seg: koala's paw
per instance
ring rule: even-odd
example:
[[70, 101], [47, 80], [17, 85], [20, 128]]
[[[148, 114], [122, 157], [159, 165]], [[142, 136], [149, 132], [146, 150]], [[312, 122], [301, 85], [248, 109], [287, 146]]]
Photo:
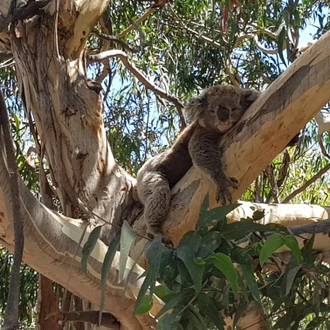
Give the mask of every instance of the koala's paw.
[[148, 238], [153, 239], [157, 236], [161, 236], [161, 240], [164, 245], [167, 246], [174, 247], [173, 242], [168, 238], [161, 233], [154, 234], [150, 232], [147, 233]]
[[219, 202], [223, 205], [227, 204], [227, 200], [231, 205], [232, 203], [232, 196], [228, 188], [231, 187], [235, 189], [239, 188], [238, 187], [238, 181], [236, 178], [230, 177], [226, 177], [221, 181], [219, 182], [217, 186], [216, 200], [219, 204]]

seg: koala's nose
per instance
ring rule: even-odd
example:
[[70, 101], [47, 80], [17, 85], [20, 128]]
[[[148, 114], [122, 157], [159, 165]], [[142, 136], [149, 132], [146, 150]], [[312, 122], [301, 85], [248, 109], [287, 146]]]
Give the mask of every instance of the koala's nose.
[[218, 119], [221, 121], [228, 121], [229, 119], [229, 113], [228, 109], [223, 107], [219, 107], [218, 112]]

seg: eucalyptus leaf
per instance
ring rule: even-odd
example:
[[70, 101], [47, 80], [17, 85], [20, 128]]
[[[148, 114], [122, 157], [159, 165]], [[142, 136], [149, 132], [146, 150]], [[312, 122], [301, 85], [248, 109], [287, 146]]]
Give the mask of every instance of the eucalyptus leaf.
[[144, 314], [151, 310], [151, 309], [153, 306], [153, 299], [151, 295], [144, 295], [140, 301], [139, 302], [137, 307], [135, 311], [135, 315], [139, 315]]
[[283, 243], [291, 250], [296, 259], [298, 264], [300, 264], [302, 261], [302, 256], [301, 251], [298, 244], [296, 237], [289, 235], [287, 236], [283, 236], [282, 239]]
[[286, 275], [286, 282], [285, 291], [285, 295], [288, 295], [289, 293], [292, 289], [293, 284], [296, 277], [296, 276], [301, 268], [301, 265], [299, 265], [289, 270]]
[[169, 314], [165, 314], [160, 320], [157, 325], [157, 330], [177, 330], [179, 325], [179, 322], [181, 317], [179, 315]]
[[197, 302], [197, 306], [218, 329], [223, 329], [225, 324], [225, 323], [218, 310], [217, 310], [215, 301], [208, 295], [202, 292], [198, 295]]
[[118, 235], [115, 239], [110, 242], [108, 249], [103, 262], [101, 274], [101, 299], [99, 311], [100, 313], [99, 320], [99, 324], [101, 324], [102, 311], [103, 311], [105, 296], [106, 289], [106, 285], [110, 268], [119, 246], [120, 238]]
[[258, 287], [254, 273], [253, 264], [251, 259], [250, 261], [246, 260], [246, 262], [240, 262], [239, 264], [241, 268], [242, 272], [243, 278], [246, 282], [255, 300], [261, 303], [259, 288]]
[[262, 266], [272, 255], [272, 254], [282, 246], [284, 245], [284, 243], [280, 234], [275, 233], [268, 238], [267, 239], [262, 247], [260, 254], [260, 265]]
[[206, 261], [207, 263], [211, 263], [224, 274], [227, 279], [228, 280], [235, 295], [236, 296], [237, 296], [238, 288], [238, 274], [231, 260], [228, 256], [224, 254], [219, 252], [214, 255], [207, 258]]
[[123, 223], [121, 232], [120, 241], [120, 254], [119, 267], [119, 271], [118, 282], [120, 282], [123, 280], [125, 272], [127, 259], [128, 259], [130, 249], [136, 237], [136, 235], [132, 228], [129, 225], [126, 220]]
[[226, 215], [232, 211], [240, 205], [241, 204], [234, 204], [221, 206], [210, 210], [205, 209], [205, 203], [206, 197], [204, 200], [199, 219], [196, 225], [196, 230], [199, 231], [203, 229], [204, 228], [208, 228], [215, 226], [220, 221], [225, 221], [226, 219]]
[[85, 274], [87, 271], [87, 262], [88, 258], [92, 252], [98, 240], [102, 227], [103, 226], [98, 226], [94, 228], [90, 234], [86, 242], [83, 247], [82, 251], [82, 255], [81, 264], [82, 270]]
[[177, 257], [183, 262], [189, 273], [196, 289], [196, 292], [200, 290], [202, 285], [201, 280], [202, 282], [202, 274], [200, 266], [194, 261], [196, 254], [194, 250], [189, 246], [182, 245], [180, 244], [177, 250]]

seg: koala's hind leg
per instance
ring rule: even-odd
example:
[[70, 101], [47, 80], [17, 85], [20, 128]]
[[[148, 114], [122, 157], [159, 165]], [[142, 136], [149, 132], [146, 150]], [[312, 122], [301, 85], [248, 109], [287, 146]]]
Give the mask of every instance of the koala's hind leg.
[[162, 239], [165, 244], [171, 244], [171, 241], [165, 237], [164, 238], [162, 227], [164, 221], [168, 213], [170, 204], [171, 196], [171, 192], [168, 181], [164, 177], [161, 173], [155, 172], [150, 172], [144, 176], [143, 181], [143, 197], [142, 192], [138, 193], [141, 200], [144, 205], [144, 216], [147, 227], [147, 233], [148, 237], [152, 238], [157, 235], [162, 236]]

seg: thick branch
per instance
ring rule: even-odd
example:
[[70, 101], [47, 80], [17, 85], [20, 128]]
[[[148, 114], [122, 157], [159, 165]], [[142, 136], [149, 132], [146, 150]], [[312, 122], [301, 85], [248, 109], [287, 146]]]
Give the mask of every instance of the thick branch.
[[[258, 175], [285, 147], [288, 143], [306, 123], [313, 118], [330, 98], [329, 92], [330, 88], [330, 32], [328, 32], [289, 67], [260, 97], [245, 114], [241, 120], [223, 140], [225, 170], [228, 176], [236, 177], [239, 181], [239, 188], [231, 193], [237, 200]], [[173, 190], [171, 209], [165, 227], [168, 235], [176, 245], [184, 233], [194, 229], [204, 197], [209, 191], [211, 207], [217, 206], [215, 199], [215, 187], [210, 181], [195, 169], [191, 169]], [[135, 230], [144, 230], [144, 221], [142, 217], [135, 224]]]
[[[72, 292], [97, 306], [100, 302], [100, 288], [101, 270], [107, 247], [99, 240], [88, 261], [87, 274], [82, 273], [80, 264], [82, 253], [82, 247], [78, 243], [84, 231], [85, 224], [82, 220], [68, 218], [53, 212], [38, 202], [25, 186], [21, 183], [20, 187], [21, 195], [20, 201], [24, 223], [25, 243], [23, 257], [24, 262], [40, 273], [65, 287]], [[141, 282], [138, 278], [143, 272], [142, 268], [135, 266], [133, 261], [129, 260], [127, 264], [127, 275], [131, 268], [132, 273], [119, 284], [118, 277], [119, 251], [109, 272], [104, 310], [112, 313], [125, 329], [150, 329], [155, 321], [147, 315], [133, 317], [135, 301]], [[14, 251], [14, 239], [13, 218], [11, 213], [12, 201], [9, 176], [4, 163], [3, 155], [1, 152], [0, 163], [0, 243], [10, 251]], [[162, 305], [157, 301], [151, 314], [156, 315]], [[87, 233], [83, 239], [82, 244], [86, 243]], [[73, 258], [77, 251], [76, 259]], [[0, 145], [1, 151], [4, 146]]]
[[330, 219], [326, 219], [321, 222], [315, 223], [310, 224], [301, 226], [295, 226], [291, 228], [292, 233], [296, 235], [311, 234], [319, 234], [317, 233], [325, 234], [329, 234], [330, 230]]
[[238, 201], [241, 205], [227, 215], [228, 222], [240, 221], [242, 219], [252, 218], [254, 211], [264, 212], [264, 217], [259, 221], [264, 224], [275, 223], [284, 225], [289, 227], [297, 225], [305, 225], [314, 222], [318, 222], [330, 218], [330, 207], [323, 207], [318, 205], [296, 204], [274, 204], [254, 203]]
[[[40, 19], [34, 21], [35, 37], [30, 33], [32, 26], [25, 22], [15, 40], [14, 50], [20, 87], [26, 102], [28, 111], [34, 111], [37, 129], [46, 147], [50, 165], [57, 171], [57, 162], [63, 160], [63, 168], [67, 170], [67, 184], [71, 184], [93, 209], [102, 208], [97, 214], [109, 214], [108, 218], [124, 219], [121, 215], [131, 197], [125, 184], [129, 185], [129, 180], [115, 164], [111, 153], [107, 146], [102, 123], [102, 109], [99, 95], [86, 87], [83, 65], [74, 60], [80, 59], [88, 36], [109, 1], [82, 1], [76, 2], [63, 2], [59, 12], [64, 31], [69, 31], [70, 39], [59, 41], [60, 54], [64, 56], [57, 58], [52, 49], [53, 42], [45, 43], [39, 41], [52, 40], [53, 32], [35, 28]], [[233, 193], [233, 198], [238, 198], [259, 173], [285, 146], [303, 125], [314, 116], [329, 98], [330, 78], [330, 38], [329, 32], [313, 46], [300, 58], [266, 91], [224, 141], [225, 159], [228, 175], [237, 177], [240, 181], [239, 191]], [[78, 245], [85, 223], [55, 214], [36, 201], [28, 190], [21, 185], [21, 201], [25, 223], [26, 247], [24, 251], [24, 261], [38, 271], [65, 286], [71, 269], [71, 276], [67, 289], [97, 305], [100, 301], [100, 273], [106, 246], [99, 241], [89, 260], [87, 274], [82, 274], [80, 265], [81, 249]], [[211, 190], [211, 206], [215, 206], [214, 197], [214, 186], [193, 168], [173, 191], [173, 200], [167, 224], [170, 237], [176, 244], [185, 232], [194, 228], [204, 196]], [[132, 276], [121, 283], [117, 284], [118, 254], [110, 271], [104, 309], [115, 316], [123, 328], [140, 329], [150, 329], [154, 322], [149, 316], [131, 317], [139, 287], [138, 277], [142, 272], [142, 268], [135, 268]], [[3, 158], [0, 157], [0, 233], [2, 245], [13, 251], [13, 222], [9, 210], [12, 206], [8, 176], [4, 169]], [[62, 173], [55, 173], [58, 186], [64, 181]], [[144, 223], [140, 219], [135, 228], [142, 231]], [[122, 62], [131, 67], [124, 52]], [[156, 314], [160, 304], [155, 303], [152, 315]], [[43, 21], [45, 27], [52, 15]], [[75, 6], [78, 3], [82, 9], [80, 13]], [[126, 268], [133, 268], [131, 259]], [[124, 292], [124, 287], [128, 281], [128, 290]], [[69, 35], [58, 33], [60, 38]], [[121, 56], [114, 51], [111, 56]], [[78, 247], [77, 259], [73, 258]], [[54, 152], [58, 152], [59, 157], [54, 157]], [[78, 17], [70, 14], [79, 13]], [[139, 249], [133, 250], [139, 254]]]

